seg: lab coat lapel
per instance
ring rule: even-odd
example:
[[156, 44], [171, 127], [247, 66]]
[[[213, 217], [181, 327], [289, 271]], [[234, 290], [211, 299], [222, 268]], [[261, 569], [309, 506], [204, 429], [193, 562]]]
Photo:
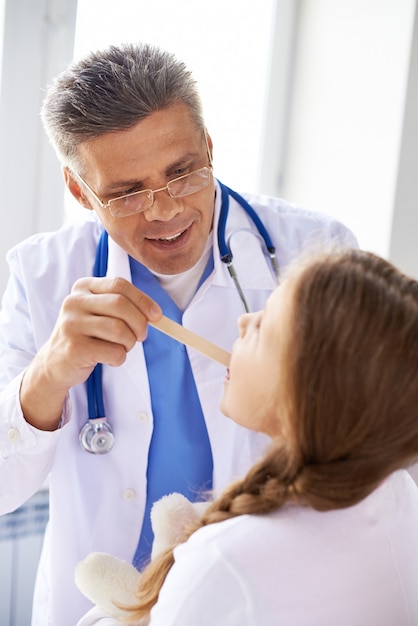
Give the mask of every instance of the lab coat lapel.
[[129, 262], [129, 258], [126, 252], [109, 236], [108, 239], [108, 258], [107, 277], [121, 277], [131, 282], [131, 274]]
[[[150, 407], [151, 401], [149, 387], [144, 381], [148, 381], [147, 371], [142, 343], [138, 342], [136, 344], [128, 354], [125, 362], [121, 367], [125, 369], [134, 383], [139, 389], [144, 398]], [[131, 274], [128, 254], [109, 236], [108, 243], [108, 260], [107, 277], [121, 277], [131, 282]]]

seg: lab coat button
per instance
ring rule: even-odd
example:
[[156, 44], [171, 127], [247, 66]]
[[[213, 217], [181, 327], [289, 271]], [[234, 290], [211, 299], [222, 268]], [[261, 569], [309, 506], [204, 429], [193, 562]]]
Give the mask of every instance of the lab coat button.
[[137, 415], [137, 419], [141, 422], [146, 422], [148, 419], [147, 413], [144, 411], [139, 411]]
[[136, 493], [134, 489], [127, 488], [123, 493], [123, 498], [128, 501], [133, 499], [136, 497]]
[[16, 428], [10, 428], [8, 432], [8, 438], [10, 442], [15, 443], [19, 442], [20, 438], [20, 433], [18, 429]]

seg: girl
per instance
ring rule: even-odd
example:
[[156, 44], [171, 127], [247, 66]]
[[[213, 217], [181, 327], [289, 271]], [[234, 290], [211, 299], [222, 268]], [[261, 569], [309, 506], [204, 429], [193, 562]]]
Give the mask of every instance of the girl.
[[296, 268], [270, 297], [263, 312], [245, 315], [239, 319], [239, 337], [234, 346], [221, 407], [226, 415], [243, 426], [268, 434], [274, 441], [266, 456], [241, 480], [230, 486], [206, 511], [196, 527], [188, 529], [183, 543], [154, 560], [142, 576], [137, 605], [130, 624], [150, 614], [150, 626], [410, 626], [418, 624], [418, 489], [404, 468], [418, 456], [418, 284], [382, 259], [363, 251], [348, 250], [315, 257]]

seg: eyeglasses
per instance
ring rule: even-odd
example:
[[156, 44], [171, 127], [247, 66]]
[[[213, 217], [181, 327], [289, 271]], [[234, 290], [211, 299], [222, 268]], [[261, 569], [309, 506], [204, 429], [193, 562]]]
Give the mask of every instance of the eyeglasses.
[[108, 209], [110, 213], [113, 217], [127, 217], [146, 210], [152, 207], [154, 202], [154, 195], [159, 192], [166, 191], [172, 199], [179, 198], [191, 195], [207, 187], [211, 179], [213, 168], [209, 165], [169, 181], [167, 185], [156, 190], [146, 189], [116, 197], [108, 200], [105, 204], [97, 195], [84, 180], [79, 174], [75, 173], [78, 178], [104, 210]]

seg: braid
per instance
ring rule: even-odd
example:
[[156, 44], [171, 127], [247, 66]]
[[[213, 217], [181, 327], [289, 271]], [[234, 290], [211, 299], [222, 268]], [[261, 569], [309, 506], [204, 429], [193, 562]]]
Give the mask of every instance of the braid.
[[[288, 452], [283, 442], [275, 442], [267, 455], [258, 464], [253, 467], [243, 479], [235, 482], [224, 491], [221, 496], [210, 504], [199, 521], [187, 527], [183, 538], [180, 543], [184, 543], [192, 534], [202, 527], [227, 520], [242, 515], [267, 513], [279, 509], [287, 500], [295, 498], [292, 488], [293, 481], [298, 472], [291, 467]], [[137, 593], [138, 603], [133, 609], [128, 622], [146, 617], [158, 599], [159, 592], [174, 561], [173, 553], [175, 545], [162, 553], [147, 566], [142, 575], [140, 588]]]
[[[326, 462], [305, 464], [300, 467], [292, 466], [284, 444], [276, 442], [264, 459], [251, 469], [245, 477], [229, 486], [222, 495], [211, 503], [199, 521], [187, 527], [180, 543], [184, 543], [194, 532], [206, 526], [247, 514], [266, 514], [280, 509], [285, 503], [290, 502], [322, 511], [334, 510], [356, 504], [369, 495], [389, 473], [387, 462], [373, 465], [369, 458], [338, 459]], [[142, 575], [140, 588], [137, 593], [138, 603], [135, 607], [123, 607], [134, 609], [126, 623], [146, 618], [157, 600], [161, 588], [174, 562], [173, 552], [177, 544], [162, 553], [147, 566]]]
[[[291, 499], [299, 504], [308, 506], [319, 511], [327, 511], [354, 505], [366, 497], [379, 485], [389, 472], [386, 465], [382, 467], [371, 467], [370, 459], [347, 459], [343, 458], [332, 461], [305, 465], [298, 474], [290, 487]], [[363, 478], [367, 474], [367, 481]]]
[[238, 481], [225, 490], [223, 494], [209, 506], [202, 518], [202, 525], [208, 524], [246, 514], [254, 514], [267, 513], [279, 508], [289, 496], [288, 488], [292, 483], [297, 473], [290, 465], [288, 452], [283, 442], [275, 442], [263, 460], [253, 467], [242, 480]]

